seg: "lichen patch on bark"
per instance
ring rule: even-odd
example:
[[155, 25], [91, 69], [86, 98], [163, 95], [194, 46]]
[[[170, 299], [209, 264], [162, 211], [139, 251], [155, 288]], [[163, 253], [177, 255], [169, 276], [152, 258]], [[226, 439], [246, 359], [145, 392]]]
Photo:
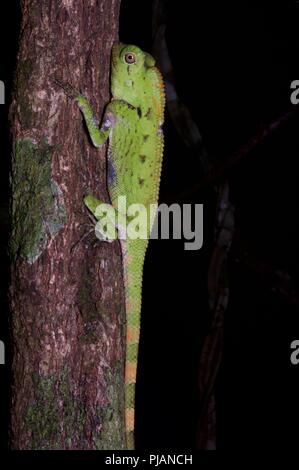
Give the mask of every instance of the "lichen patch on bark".
[[36, 261], [47, 245], [49, 236], [55, 236], [64, 225], [66, 221], [66, 215], [59, 188], [56, 182], [52, 179], [51, 172], [51, 159], [53, 150], [45, 141], [39, 144], [28, 138], [16, 141], [13, 152], [14, 166], [12, 181], [12, 220], [11, 253], [14, 260], [19, 256], [32, 264]]

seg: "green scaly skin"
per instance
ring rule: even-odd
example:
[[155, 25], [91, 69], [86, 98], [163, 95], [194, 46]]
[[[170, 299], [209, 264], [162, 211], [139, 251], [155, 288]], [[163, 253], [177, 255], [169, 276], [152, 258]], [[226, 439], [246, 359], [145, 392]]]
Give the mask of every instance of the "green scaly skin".
[[[101, 126], [97, 125], [92, 108], [84, 96], [80, 95], [73, 96], [81, 109], [93, 144], [97, 147], [102, 146], [109, 137], [108, 160], [108, 189], [112, 206], [116, 209], [119, 196], [126, 196], [127, 207], [135, 203], [144, 205], [149, 212], [150, 204], [158, 203], [158, 197], [163, 151], [163, 136], [161, 128], [163, 123], [165, 103], [163, 81], [152, 57], [135, 46], [120, 44], [115, 44], [112, 50], [111, 73], [111, 85], [112, 99], [107, 106]], [[126, 342], [125, 391], [125, 420], [127, 449], [134, 449], [134, 433], [135, 391], [140, 325], [143, 263], [149, 239], [127, 239], [121, 241], [126, 305], [126, 321], [127, 325]], [[89, 210], [96, 216], [96, 208], [101, 202], [89, 194], [84, 201]], [[149, 238], [151, 226], [147, 222], [147, 237]]]

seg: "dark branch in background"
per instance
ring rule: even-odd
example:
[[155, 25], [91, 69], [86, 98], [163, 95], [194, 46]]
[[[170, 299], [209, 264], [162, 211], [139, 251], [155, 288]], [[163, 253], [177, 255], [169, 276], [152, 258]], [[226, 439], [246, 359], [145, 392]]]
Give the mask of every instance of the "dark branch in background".
[[[213, 189], [218, 193], [218, 201], [215, 216], [215, 243], [208, 275], [209, 302], [211, 314], [211, 328], [204, 342], [199, 367], [199, 385], [200, 411], [197, 428], [196, 447], [200, 449], [216, 449], [216, 413], [214, 391], [222, 356], [223, 344], [223, 333], [224, 313], [227, 307], [229, 295], [227, 275], [227, 259], [234, 232], [234, 209], [229, 200], [229, 187], [228, 182], [223, 182]], [[165, 37], [166, 5], [164, 1], [156, 0], [154, 4], [153, 24], [154, 38], [154, 53], [164, 77], [166, 85], [166, 103], [173, 124], [179, 136], [187, 148], [192, 149], [199, 159], [205, 176], [203, 180], [208, 180], [210, 175], [214, 172], [215, 162], [207, 153], [203, 143], [201, 134], [196, 123], [193, 119], [189, 110], [179, 98], [176, 91], [174, 74]]]
[[212, 323], [209, 331], [204, 341], [199, 364], [199, 383], [200, 411], [197, 434], [197, 447], [200, 449], [216, 449], [216, 405], [214, 393], [217, 378], [222, 358], [224, 330], [224, 314], [227, 308], [229, 297], [228, 258], [234, 234], [234, 208], [229, 199], [229, 184], [226, 182], [218, 188], [218, 198], [216, 210], [215, 229], [215, 241], [210, 263], [208, 275], [208, 284], [209, 304], [212, 315]]
[[211, 449], [216, 448], [216, 403], [214, 393], [218, 372], [222, 358], [224, 313], [227, 307], [229, 297], [228, 260], [233, 240], [233, 259], [243, 268], [254, 273], [255, 277], [262, 286], [266, 286], [270, 292], [289, 304], [298, 306], [299, 302], [299, 297], [288, 273], [282, 271], [256, 258], [254, 254], [247, 251], [239, 238], [235, 241], [234, 208], [229, 199], [229, 186], [228, 179], [233, 169], [276, 132], [297, 115], [297, 107], [288, 110], [274, 121], [264, 126], [260, 126], [255, 135], [220, 163], [211, 155], [207, 154], [200, 131], [189, 110], [177, 95], [175, 83], [175, 76], [168, 50], [165, 35], [167, 20], [167, 8], [171, 8], [171, 3], [163, 0], [155, 0], [153, 8], [153, 51], [164, 77], [166, 85], [166, 99], [168, 112], [179, 137], [186, 147], [194, 153], [200, 160], [204, 176], [198, 179], [198, 183], [193, 184], [178, 194], [172, 194], [163, 201], [167, 203], [180, 202], [196, 198], [203, 189], [212, 188], [218, 195], [218, 199], [215, 214], [215, 240], [212, 252], [208, 276], [208, 282], [209, 302], [211, 314], [211, 325], [203, 344], [199, 367], [199, 386], [200, 408], [197, 437], [197, 448], [202, 449]]
[[244, 145], [231, 154], [224, 162], [212, 168], [202, 179], [198, 184], [194, 184], [184, 191], [169, 198], [169, 201], [182, 201], [194, 196], [196, 194], [206, 188], [220, 183], [229, 177], [230, 172], [239, 162], [245, 158], [268, 138], [294, 117], [298, 115], [299, 110], [296, 108], [287, 112], [276, 120], [264, 128], [258, 130], [256, 134]]

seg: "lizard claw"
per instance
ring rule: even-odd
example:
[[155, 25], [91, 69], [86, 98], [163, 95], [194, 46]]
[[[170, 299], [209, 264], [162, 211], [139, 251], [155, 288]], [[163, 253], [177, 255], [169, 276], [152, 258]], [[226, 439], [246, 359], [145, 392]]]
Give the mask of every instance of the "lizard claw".
[[53, 81], [54, 81], [54, 83], [64, 90], [65, 93], [69, 98], [74, 99], [80, 95], [80, 91], [79, 93], [73, 86], [68, 83], [64, 82], [61, 80], [55, 77]]

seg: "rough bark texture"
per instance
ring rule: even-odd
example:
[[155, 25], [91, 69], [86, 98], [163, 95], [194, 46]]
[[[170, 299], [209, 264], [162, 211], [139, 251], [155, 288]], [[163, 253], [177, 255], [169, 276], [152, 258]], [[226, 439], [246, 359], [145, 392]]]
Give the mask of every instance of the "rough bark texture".
[[53, 82], [55, 76], [82, 90], [91, 101], [100, 116], [109, 97], [109, 70], [111, 45], [117, 38], [120, 0], [23, 0], [22, 5], [22, 23], [14, 95], [11, 108], [12, 138], [12, 229], [11, 246], [12, 268], [11, 303], [13, 334], [13, 372], [11, 446], [15, 449], [119, 449], [124, 447], [123, 411], [123, 326], [124, 314], [120, 250], [117, 242], [109, 244], [101, 243], [95, 237], [92, 223], [83, 204], [83, 196], [90, 192], [107, 201], [106, 184], [105, 149], [93, 149], [84, 130], [80, 113], [76, 107]]

